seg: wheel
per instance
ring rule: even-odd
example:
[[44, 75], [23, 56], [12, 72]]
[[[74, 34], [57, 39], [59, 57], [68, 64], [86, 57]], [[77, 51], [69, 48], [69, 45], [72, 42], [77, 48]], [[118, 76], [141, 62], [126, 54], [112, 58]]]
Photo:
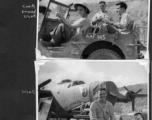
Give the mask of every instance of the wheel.
[[109, 49], [101, 49], [97, 50], [93, 52], [89, 55], [87, 59], [121, 59], [120, 55], [119, 55], [115, 52]]
[[141, 114], [137, 114], [135, 117], [135, 120], [144, 120], [143, 116]]

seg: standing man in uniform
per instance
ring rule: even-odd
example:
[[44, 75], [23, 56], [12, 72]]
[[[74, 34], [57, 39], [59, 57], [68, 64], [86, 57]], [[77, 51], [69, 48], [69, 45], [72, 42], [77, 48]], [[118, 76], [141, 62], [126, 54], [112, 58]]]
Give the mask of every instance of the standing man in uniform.
[[106, 100], [107, 93], [106, 84], [104, 83], [99, 86], [99, 90], [97, 91], [98, 97], [98, 99], [91, 103], [90, 108], [90, 120], [116, 120], [114, 114], [114, 108], [112, 104], [113, 103], [111, 103], [107, 101]]

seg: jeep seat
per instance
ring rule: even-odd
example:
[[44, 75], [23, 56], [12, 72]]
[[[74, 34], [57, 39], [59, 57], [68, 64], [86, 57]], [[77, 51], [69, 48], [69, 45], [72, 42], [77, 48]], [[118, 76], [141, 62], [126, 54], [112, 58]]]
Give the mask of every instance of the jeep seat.
[[95, 34], [100, 33], [101, 34], [107, 32], [107, 30], [102, 26], [95, 26], [97, 27], [90, 26], [86, 31], [86, 33], [90, 33]]
[[96, 27], [90, 26], [86, 31], [86, 33], [93, 33], [93, 32], [95, 28]]

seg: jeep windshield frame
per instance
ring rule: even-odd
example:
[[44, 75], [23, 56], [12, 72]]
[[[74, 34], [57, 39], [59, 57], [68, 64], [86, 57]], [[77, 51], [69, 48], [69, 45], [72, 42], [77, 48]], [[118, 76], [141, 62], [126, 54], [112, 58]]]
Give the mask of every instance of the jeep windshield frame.
[[[39, 22], [38, 20], [39, 24], [39, 31], [38, 29], [39, 33], [39, 37], [40, 36], [42, 32], [42, 28], [46, 19], [56, 20], [56, 21], [60, 20], [55, 16], [55, 11], [59, 11], [64, 14], [64, 16], [65, 18], [70, 20], [71, 19], [71, 15], [69, 14], [77, 13], [75, 9], [74, 9], [70, 7], [74, 4], [73, 3], [69, 5], [64, 4], [54, 0], [49, 0], [49, 1], [46, 7], [45, 6], [41, 6], [41, 5], [38, 7], [43, 7], [43, 13], [42, 11], [43, 17], [41, 23], [39, 18]], [[76, 19], [74, 18], [70, 21], [74, 21]], [[39, 10], [39, 14], [41, 13]]]

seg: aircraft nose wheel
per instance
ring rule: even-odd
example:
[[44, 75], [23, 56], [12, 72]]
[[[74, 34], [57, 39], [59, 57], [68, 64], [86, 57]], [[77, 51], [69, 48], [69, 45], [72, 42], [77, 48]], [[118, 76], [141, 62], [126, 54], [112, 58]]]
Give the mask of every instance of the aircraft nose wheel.
[[145, 120], [141, 114], [137, 114], [135, 117], [135, 120]]

